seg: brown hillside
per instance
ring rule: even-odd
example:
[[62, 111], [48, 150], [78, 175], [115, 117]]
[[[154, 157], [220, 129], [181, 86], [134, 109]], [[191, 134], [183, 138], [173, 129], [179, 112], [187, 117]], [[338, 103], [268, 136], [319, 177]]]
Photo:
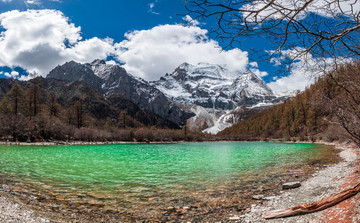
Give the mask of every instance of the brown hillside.
[[339, 139], [345, 134], [352, 137], [356, 142], [360, 133], [358, 125], [360, 116], [360, 74], [360, 63], [357, 62], [352, 64], [343, 65], [336, 70], [327, 74], [303, 92], [288, 100], [283, 103], [256, 114], [247, 120], [238, 123], [222, 131], [218, 135], [229, 139], [242, 140], [257, 140], [267, 138], [284, 139], [288, 139], [292, 137], [299, 137], [304, 139], [308, 137], [312, 139], [316, 138], [325, 137], [329, 140]]

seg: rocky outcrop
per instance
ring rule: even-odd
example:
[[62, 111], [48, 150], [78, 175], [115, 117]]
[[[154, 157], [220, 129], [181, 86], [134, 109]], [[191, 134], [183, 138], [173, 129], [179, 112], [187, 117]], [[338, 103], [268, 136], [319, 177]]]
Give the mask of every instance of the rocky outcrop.
[[94, 73], [89, 66], [83, 66], [77, 62], [71, 61], [61, 65], [59, 65], [52, 70], [47, 76], [47, 78], [50, 78], [60, 80], [68, 81], [72, 82], [77, 81], [81, 81], [97, 89], [97, 90], [101, 90], [102, 79], [95, 75]]

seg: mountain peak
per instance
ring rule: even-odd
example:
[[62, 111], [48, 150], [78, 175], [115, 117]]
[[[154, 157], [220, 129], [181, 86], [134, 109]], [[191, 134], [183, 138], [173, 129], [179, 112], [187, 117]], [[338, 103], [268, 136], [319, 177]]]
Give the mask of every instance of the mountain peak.
[[268, 102], [276, 98], [271, 90], [262, 80], [249, 70], [243, 71], [234, 71], [229, 69], [225, 66], [203, 62], [193, 65], [187, 63], [183, 63], [172, 73], [163, 77], [158, 81], [152, 82], [152, 84], [170, 98], [180, 103], [187, 104], [194, 104], [202, 106], [206, 108], [214, 108], [230, 110], [240, 106], [254, 106], [255, 103]]
[[97, 59], [95, 60], [91, 63], [90, 64], [91, 66], [95, 66], [104, 65], [106, 64], [106, 61], [105, 60]]
[[186, 62], [182, 63], [181, 65], [179, 65], [178, 69], [182, 69], [187, 70], [189, 66], [193, 66], [192, 65]]
[[274, 96], [274, 94], [272, 90], [255, 74], [252, 71], [248, 70], [243, 73], [243, 75], [238, 76], [233, 82], [231, 86], [231, 88], [236, 89], [242, 89], [248, 93], [248, 95], [257, 95]]
[[47, 78], [51, 78], [59, 80], [69, 81], [73, 82], [74, 81], [82, 81], [93, 87], [97, 89], [100, 87], [101, 83], [101, 79], [94, 74], [93, 70], [89, 67], [74, 61], [70, 61], [60, 66], [58, 66], [52, 70], [51, 70], [47, 76]]

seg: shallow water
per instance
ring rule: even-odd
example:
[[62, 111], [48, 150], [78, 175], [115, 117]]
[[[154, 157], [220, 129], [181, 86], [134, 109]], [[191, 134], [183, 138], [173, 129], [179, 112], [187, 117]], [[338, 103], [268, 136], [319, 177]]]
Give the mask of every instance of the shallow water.
[[63, 200], [80, 203], [96, 204], [113, 208], [117, 210], [124, 209], [165, 205], [176, 198], [177, 201], [185, 200], [190, 197], [202, 197], [206, 191], [211, 192], [242, 186], [251, 185], [255, 188], [265, 184], [274, 182], [276, 174], [286, 171], [300, 172], [310, 164], [314, 164], [331, 156], [333, 152], [327, 147], [310, 144], [224, 142], [206, 143], [150, 144], [63, 146], [0, 146], [0, 171], [4, 177], [13, 181], [15, 185], [40, 194], [48, 194]]

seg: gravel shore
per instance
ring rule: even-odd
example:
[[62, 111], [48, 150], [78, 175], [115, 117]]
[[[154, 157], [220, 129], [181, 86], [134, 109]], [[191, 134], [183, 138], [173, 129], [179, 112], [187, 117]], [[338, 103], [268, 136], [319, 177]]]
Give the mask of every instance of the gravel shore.
[[[297, 223], [315, 223], [330, 222], [334, 216], [331, 212], [339, 213], [347, 211], [348, 208], [358, 209], [356, 210], [350, 210], [352, 214], [359, 210], [360, 198], [360, 193], [351, 198], [347, 202], [356, 203], [352, 206], [348, 205], [342, 205], [340, 209], [338, 206], [344, 202], [319, 212], [285, 218], [282, 218], [267, 220], [261, 218], [269, 211], [287, 208], [302, 204], [306, 204], [319, 201], [350, 187], [354, 186], [356, 181], [352, 175], [356, 169], [359, 160], [358, 153], [358, 149], [354, 149], [354, 146], [346, 144], [340, 144], [336, 147], [343, 150], [340, 155], [343, 160], [339, 163], [328, 167], [316, 173], [310, 178], [304, 182], [303, 181], [301, 187], [287, 191], [285, 191], [279, 196], [270, 201], [267, 201], [263, 203], [254, 204], [245, 214], [239, 217], [239, 222], [245, 222], [290, 223], [296, 222]], [[360, 219], [354, 215], [346, 220], [343, 218], [333, 222], [359, 222]], [[347, 183], [351, 179], [353, 184]]]
[[0, 222], [15, 222], [13, 223], [22, 222], [32, 223], [39, 222], [51, 222], [45, 218], [37, 217], [35, 212], [25, 205], [19, 200], [15, 197], [11, 197], [4, 193], [7, 193], [5, 192], [0, 192]]

